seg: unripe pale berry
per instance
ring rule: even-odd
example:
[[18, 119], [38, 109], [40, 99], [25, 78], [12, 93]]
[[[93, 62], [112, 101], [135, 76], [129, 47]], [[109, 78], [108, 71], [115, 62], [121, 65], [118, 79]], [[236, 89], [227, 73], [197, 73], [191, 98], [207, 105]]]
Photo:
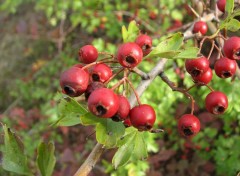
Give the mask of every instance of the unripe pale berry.
[[229, 39], [225, 41], [223, 49], [225, 54], [227, 58], [235, 60], [239, 60], [240, 58], [240, 37], [239, 37], [233, 36], [235, 37], [230, 37]]
[[74, 66], [70, 68], [62, 73], [60, 77], [60, 85], [62, 89], [62, 92], [72, 97], [80, 96], [83, 92], [84, 93], [87, 88], [89, 80], [89, 73], [84, 70], [78, 67]]
[[148, 55], [151, 51], [152, 45], [152, 40], [150, 36], [143, 34], [140, 35], [136, 38], [135, 43], [141, 48], [143, 52], [143, 56], [144, 56]]
[[195, 23], [193, 29], [193, 33], [198, 33], [199, 32], [203, 35], [205, 35], [208, 29], [208, 27], [206, 23], [207, 22], [201, 21], [199, 21]]
[[96, 61], [98, 57], [98, 52], [96, 48], [92, 45], [87, 45], [83, 46], [83, 47], [79, 49], [79, 61], [83, 63], [88, 64]]
[[178, 121], [178, 130], [180, 134], [184, 137], [190, 138], [196, 135], [200, 130], [200, 123], [199, 119], [195, 116], [191, 114], [186, 114], [182, 116], [181, 116], [179, 120]]
[[130, 120], [132, 125], [140, 131], [146, 131], [150, 130], [153, 126], [156, 119], [156, 115], [154, 110], [151, 106], [146, 104], [144, 104], [136, 106], [130, 110], [130, 115], [129, 113]]
[[130, 42], [128, 43], [122, 44], [118, 49], [117, 56], [118, 62], [124, 67], [128, 68], [132, 68], [138, 65], [142, 60], [143, 54], [142, 50], [136, 43]]
[[225, 57], [223, 57], [216, 61], [216, 62], [214, 66], [214, 69], [217, 76], [221, 78], [227, 78], [231, 77], [235, 74], [236, 70], [236, 62], [235, 60], [231, 60]]
[[210, 92], [206, 97], [205, 102], [205, 106], [208, 111], [209, 112], [213, 114], [223, 114], [228, 107], [228, 101], [227, 96], [223, 93], [219, 91], [212, 91], [214, 92]]
[[88, 107], [89, 111], [93, 113], [94, 115], [105, 118], [109, 118], [113, 116], [117, 111], [119, 107], [119, 99], [117, 95], [113, 92], [113, 90], [105, 88], [101, 88], [96, 90], [91, 93], [88, 99]]

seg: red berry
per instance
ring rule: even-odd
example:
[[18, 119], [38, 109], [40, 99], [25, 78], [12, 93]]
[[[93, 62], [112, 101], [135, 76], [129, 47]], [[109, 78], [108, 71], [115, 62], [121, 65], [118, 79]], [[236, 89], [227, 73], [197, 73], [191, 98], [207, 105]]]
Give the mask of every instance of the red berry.
[[112, 120], [117, 121], [121, 121], [127, 118], [130, 111], [130, 106], [129, 102], [127, 98], [121, 95], [118, 95], [119, 101], [119, 107], [117, 112], [112, 118]]
[[93, 113], [95, 115], [100, 117], [109, 118], [113, 116], [117, 111], [119, 107], [119, 99], [117, 95], [113, 92], [113, 90], [105, 88], [101, 88], [96, 90], [91, 93], [88, 99], [88, 107], [89, 111]]
[[200, 123], [199, 119], [195, 116], [191, 114], [186, 114], [182, 116], [181, 116], [179, 120], [178, 121], [178, 130], [181, 135], [188, 138], [191, 137], [195, 136], [200, 130]]
[[237, 36], [233, 37], [232, 37], [225, 41], [223, 49], [225, 54], [227, 58], [235, 60], [239, 60], [240, 58], [240, 37], [235, 37]]
[[144, 56], [148, 55], [151, 51], [152, 45], [152, 41], [151, 37], [147, 36], [149, 35], [142, 34], [140, 35], [136, 38], [135, 43], [141, 48], [143, 52], [143, 56]]
[[227, 108], [228, 106], [228, 101], [227, 96], [223, 93], [219, 91], [214, 91], [210, 93], [206, 96], [205, 103], [206, 108], [208, 111], [209, 112], [213, 114], [223, 114]]
[[135, 43], [130, 42], [128, 43], [123, 44], [118, 48], [117, 57], [117, 58], [119, 62], [123, 67], [132, 68], [136, 66], [142, 61], [143, 53], [141, 48]]
[[151, 106], [146, 104], [141, 104], [143, 105], [136, 106], [130, 110], [130, 115], [129, 113], [131, 124], [140, 131], [146, 131], [150, 130], [153, 126], [156, 119], [156, 115], [154, 110]]
[[193, 33], [198, 33], [199, 32], [203, 35], [205, 35], [208, 29], [208, 27], [206, 23], [207, 22], [199, 21], [195, 23], [193, 29]]
[[216, 75], [220, 77], [221, 78], [228, 78], [234, 75], [236, 71], [236, 62], [235, 60], [231, 60], [225, 57], [223, 57], [216, 61], [216, 62], [214, 66], [214, 68]]
[[80, 49], [78, 55], [79, 53], [79, 61], [84, 63], [87, 64], [91, 63], [96, 61], [98, 57], [98, 52], [96, 48], [92, 45], [86, 45], [81, 48]]
[[97, 64], [92, 68], [91, 75], [91, 80], [94, 81], [102, 82], [103, 83], [109, 79], [112, 75], [112, 71], [110, 67], [105, 64], [101, 63], [102, 64]]
[[91, 93], [97, 89], [102, 88], [104, 88], [105, 87], [103, 83], [101, 82], [91, 82], [88, 86], [84, 94], [85, 94], [85, 98], [87, 101]]
[[207, 58], [205, 57], [199, 57], [201, 58], [193, 59], [189, 59], [185, 61], [185, 66], [187, 71], [191, 76], [196, 77], [206, 72], [209, 68], [209, 62]]
[[200, 75], [199, 75], [196, 77], [192, 77], [194, 81], [195, 82], [199, 84], [208, 84], [212, 79], [212, 74], [213, 76], [211, 68], [207, 68], [209, 69], [204, 73]]
[[132, 126], [131, 122], [129, 118], [128, 118], [124, 120], [123, 123], [126, 128]]
[[218, 0], [217, 3], [217, 5], [218, 9], [224, 13], [225, 12], [226, 0]]
[[64, 93], [72, 97], [80, 96], [83, 92], [84, 93], [87, 88], [89, 80], [89, 73], [84, 70], [78, 67], [74, 66], [70, 68], [62, 73], [60, 77], [60, 85], [62, 89], [63, 93]]

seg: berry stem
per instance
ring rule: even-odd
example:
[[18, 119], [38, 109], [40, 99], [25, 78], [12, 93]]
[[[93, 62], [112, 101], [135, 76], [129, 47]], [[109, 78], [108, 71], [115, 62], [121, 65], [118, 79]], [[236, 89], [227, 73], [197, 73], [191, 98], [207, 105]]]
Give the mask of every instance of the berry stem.
[[126, 80], [130, 86], [134, 93], [137, 99], [138, 104], [141, 105], [141, 102], [139, 96], [134, 87], [131, 81], [126, 77], [125, 78]]
[[210, 86], [206, 84], [204, 85], [209, 88], [211, 91], [212, 92], [215, 90]]
[[[126, 96], [127, 92], [128, 88], [127, 90], [127, 84], [126, 80], [124, 80], [123, 87], [123, 94], [122, 92], [123, 96], [127, 97]], [[130, 73], [128, 69], [126, 69], [128, 68], [124, 69], [124, 77], [128, 77], [129, 73]]]
[[111, 89], [114, 90], [120, 86], [120, 85], [124, 83], [125, 79], [126, 78], [123, 78], [119, 81], [114, 85], [113, 85]]
[[215, 45], [215, 41], [213, 39], [211, 42], [211, 48], [207, 58], [209, 60], [212, 53]]
[[110, 58], [115, 58], [115, 56], [113, 54], [105, 52], [98, 52], [98, 54], [103, 55], [108, 55], [112, 57]]
[[82, 69], [86, 69], [93, 66], [97, 64], [104, 63], [116, 63], [119, 61], [108, 60], [110, 61], [98, 61], [88, 64], [83, 67], [82, 68]]
[[120, 70], [111, 76], [108, 80], [104, 82], [104, 85], [106, 85], [116, 76], [121, 73], [124, 69], [125, 68], [121, 68]]

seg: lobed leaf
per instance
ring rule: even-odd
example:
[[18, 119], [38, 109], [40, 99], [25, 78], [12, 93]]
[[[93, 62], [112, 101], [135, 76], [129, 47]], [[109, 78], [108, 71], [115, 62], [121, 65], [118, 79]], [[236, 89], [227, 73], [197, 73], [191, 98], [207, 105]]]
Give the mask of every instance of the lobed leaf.
[[127, 30], [125, 26], [122, 26], [122, 33], [123, 41], [124, 43], [129, 42], [134, 42], [138, 35], [139, 35], [140, 31], [136, 22], [135, 20], [134, 22], [134, 20], [130, 22]]
[[227, 0], [226, 3], [225, 10], [228, 14], [229, 17], [232, 13], [234, 8], [234, 0]]

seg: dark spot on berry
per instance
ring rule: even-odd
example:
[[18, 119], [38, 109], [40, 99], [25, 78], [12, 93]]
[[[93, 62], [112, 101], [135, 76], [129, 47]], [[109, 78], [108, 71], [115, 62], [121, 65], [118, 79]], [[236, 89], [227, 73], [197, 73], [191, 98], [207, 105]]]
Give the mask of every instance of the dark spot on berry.
[[71, 87], [66, 85], [65, 87], [64, 85], [64, 91], [67, 95], [72, 96], [74, 96], [76, 94], [75, 90]]
[[145, 126], [147, 130], [150, 130], [152, 127], [152, 125], [148, 124], [145, 125]]
[[98, 74], [92, 74], [92, 80], [95, 81], [100, 81], [100, 78]]
[[148, 45], [146, 44], [142, 46], [142, 50], [144, 51], [149, 49], [152, 48]]
[[196, 69], [195, 69], [191, 71], [191, 75], [194, 77], [196, 77], [200, 75], [201, 73], [201, 71]]
[[190, 136], [194, 134], [190, 127], [186, 127], [188, 128], [184, 128], [183, 131], [184, 135], [186, 136]]
[[121, 120], [121, 118], [117, 115], [113, 115], [115, 116], [111, 117], [112, 120], [116, 122], [122, 121]]
[[99, 105], [96, 107], [97, 111], [97, 115], [101, 116], [105, 114], [106, 114], [107, 111], [106, 108], [101, 105]]
[[227, 78], [232, 76], [233, 75], [229, 72], [227, 71], [222, 74], [223, 78]]
[[215, 113], [213, 114], [222, 114], [225, 110], [226, 109], [222, 106], [217, 106], [218, 107], [215, 107], [213, 112]]
[[240, 49], [234, 53], [235, 55], [239, 57], [240, 55]]
[[126, 58], [126, 62], [128, 62], [130, 64], [134, 64], [135, 63], [135, 59], [131, 56], [127, 56]]

